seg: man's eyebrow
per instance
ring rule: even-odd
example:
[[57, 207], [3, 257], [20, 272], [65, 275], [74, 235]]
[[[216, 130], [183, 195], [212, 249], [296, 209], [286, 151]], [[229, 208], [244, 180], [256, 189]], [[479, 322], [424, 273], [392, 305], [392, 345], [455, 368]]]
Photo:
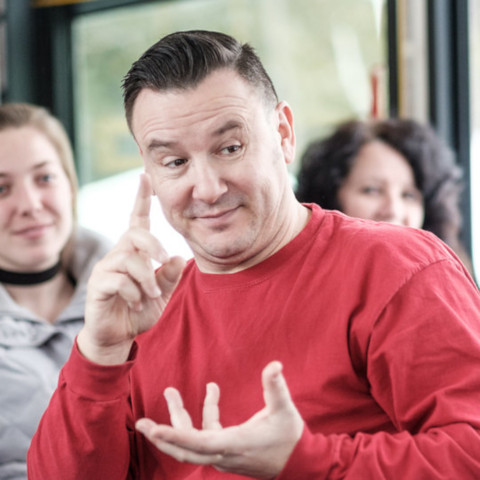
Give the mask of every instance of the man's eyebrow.
[[169, 141], [164, 141], [156, 139], [154, 139], [148, 144], [147, 151], [151, 151], [159, 149], [168, 149], [177, 144], [177, 142]]
[[[148, 145], [146, 150], [151, 151], [162, 149], [169, 149], [179, 144], [175, 141], [165, 141], [158, 139], [152, 139]], [[234, 120], [230, 120], [212, 132], [212, 136], [220, 136], [229, 131], [242, 128], [242, 124]]]
[[242, 128], [242, 125], [238, 122], [234, 120], [230, 120], [225, 123], [225, 124], [213, 131], [213, 135], [216, 136], [220, 136], [227, 132], [231, 130], [240, 129]]

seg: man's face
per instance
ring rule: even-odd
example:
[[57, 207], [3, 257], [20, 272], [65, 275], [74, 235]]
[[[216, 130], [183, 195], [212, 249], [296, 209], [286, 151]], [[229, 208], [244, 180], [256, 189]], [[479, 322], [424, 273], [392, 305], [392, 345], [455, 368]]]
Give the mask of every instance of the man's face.
[[275, 109], [267, 106], [257, 91], [232, 70], [225, 69], [213, 72], [195, 89], [160, 92], [147, 89], [141, 91], [135, 103], [132, 120], [132, 129], [144, 160], [146, 171], [150, 174], [154, 190], [170, 223], [185, 237], [194, 252], [197, 263], [202, 270], [208, 272], [233, 271], [258, 262], [270, 255], [281, 235], [287, 209], [285, 203], [291, 192], [286, 165], [294, 159], [294, 140], [291, 113], [287, 105], [281, 102]]

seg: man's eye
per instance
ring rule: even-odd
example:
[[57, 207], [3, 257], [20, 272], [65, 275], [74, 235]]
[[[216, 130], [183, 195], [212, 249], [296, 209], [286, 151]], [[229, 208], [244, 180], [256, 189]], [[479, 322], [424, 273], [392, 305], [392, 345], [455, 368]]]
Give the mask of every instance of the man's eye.
[[229, 154], [238, 152], [241, 148], [241, 146], [239, 145], [229, 145], [231, 146], [224, 147], [221, 151], [222, 154]]
[[8, 194], [9, 188], [7, 185], [0, 185], [0, 197], [5, 196]]
[[170, 168], [174, 168], [179, 167], [185, 164], [186, 162], [186, 160], [181, 158], [178, 158], [174, 160], [167, 163], [166, 166]]

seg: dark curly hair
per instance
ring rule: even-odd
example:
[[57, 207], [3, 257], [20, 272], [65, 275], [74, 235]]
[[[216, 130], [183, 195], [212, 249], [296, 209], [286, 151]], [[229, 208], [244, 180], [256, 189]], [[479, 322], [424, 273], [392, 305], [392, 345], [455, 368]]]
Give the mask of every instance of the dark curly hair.
[[459, 203], [462, 190], [462, 171], [456, 163], [454, 153], [442, 140], [431, 127], [410, 119], [389, 119], [373, 121], [350, 120], [339, 125], [329, 137], [311, 142], [302, 157], [297, 179], [296, 197], [299, 201], [317, 203], [327, 209], [341, 209], [337, 199], [338, 190], [346, 178], [361, 148], [368, 143], [377, 140], [385, 143], [404, 156], [413, 170], [416, 185], [423, 197], [424, 207], [424, 223], [422, 228], [434, 233], [454, 250], [468, 266], [469, 260], [459, 238], [462, 220]]

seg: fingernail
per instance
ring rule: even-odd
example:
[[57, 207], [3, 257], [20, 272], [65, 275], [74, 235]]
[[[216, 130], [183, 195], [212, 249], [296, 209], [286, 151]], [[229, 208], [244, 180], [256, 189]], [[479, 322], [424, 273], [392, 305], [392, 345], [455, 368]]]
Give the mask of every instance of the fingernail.
[[143, 434], [144, 432], [145, 434], [145, 427], [144, 422], [140, 421], [137, 421], [137, 423], [135, 425], [136, 430]]

